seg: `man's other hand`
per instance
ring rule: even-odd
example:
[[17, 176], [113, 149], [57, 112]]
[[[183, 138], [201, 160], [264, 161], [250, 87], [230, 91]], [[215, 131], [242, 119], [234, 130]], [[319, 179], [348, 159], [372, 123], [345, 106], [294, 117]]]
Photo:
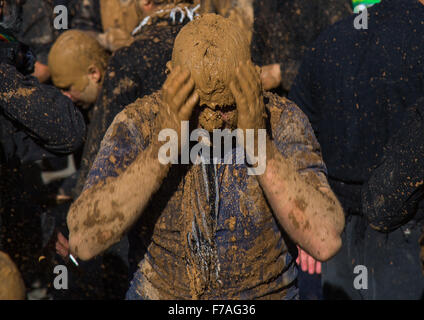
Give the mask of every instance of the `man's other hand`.
[[296, 262], [301, 268], [303, 272], [307, 272], [312, 275], [315, 274], [321, 274], [321, 262], [320, 262], [316, 260], [304, 251], [299, 247], [298, 248], [298, 257], [296, 261]]

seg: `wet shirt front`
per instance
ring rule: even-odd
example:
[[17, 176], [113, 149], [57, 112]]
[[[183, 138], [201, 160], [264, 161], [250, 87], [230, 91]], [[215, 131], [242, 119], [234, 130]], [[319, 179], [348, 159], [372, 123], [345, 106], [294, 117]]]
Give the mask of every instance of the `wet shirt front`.
[[[152, 196], [149, 204], [130, 233], [130, 254], [139, 264], [131, 285], [129, 298], [152, 299], [253, 299], [257, 298], [280, 299], [290, 299], [298, 297], [295, 282], [297, 271], [295, 261], [297, 250], [278, 223], [255, 176], [248, 175], [246, 164], [231, 164], [173, 164], [157, 193]], [[157, 92], [126, 107], [115, 119], [106, 134], [85, 186], [86, 189], [100, 183], [108, 177], [115, 177], [129, 166], [140, 153], [147, 148], [152, 140], [158, 137], [155, 120], [161, 109], [161, 93]], [[267, 132], [283, 156], [292, 160], [298, 172], [306, 178], [318, 180], [320, 185], [328, 187], [326, 169], [321, 157], [319, 144], [305, 115], [290, 101], [266, 92], [264, 99], [268, 116]], [[234, 160], [237, 148], [231, 151]]]

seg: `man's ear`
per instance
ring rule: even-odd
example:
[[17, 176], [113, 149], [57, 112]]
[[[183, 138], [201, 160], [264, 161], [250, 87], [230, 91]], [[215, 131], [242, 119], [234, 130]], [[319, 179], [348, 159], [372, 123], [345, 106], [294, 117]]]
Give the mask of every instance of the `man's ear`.
[[93, 64], [88, 67], [88, 77], [96, 83], [98, 83], [101, 81], [102, 75], [99, 68]]
[[255, 68], [259, 75], [260, 73], [261, 75], [262, 69], [260, 66], [256, 65], [255, 64]]
[[153, 8], [154, 4], [152, 0], [142, 0], [141, 2], [144, 10], [147, 11], [149, 11]]
[[166, 69], [165, 73], [168, 75], [172, 72], [173, 68], [172, 61], [168, 61], [166, 64]]

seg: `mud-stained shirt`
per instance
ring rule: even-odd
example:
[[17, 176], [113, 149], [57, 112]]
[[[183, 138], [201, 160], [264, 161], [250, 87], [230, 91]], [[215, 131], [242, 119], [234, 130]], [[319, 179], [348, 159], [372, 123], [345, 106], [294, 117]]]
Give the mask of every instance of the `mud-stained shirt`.
[[[297, 275], [295, 260], [297, 253], [296, 246], [288, 238], [274, 216], [256, 177], [248, 175], [246, 164], [230, 164], [191, 165], [173, 164], [159, 189], [152, 197], [149, 204], [129, 234], [131, 256], [139, 263], [129, 291], [134, 293], [128, 298], [157, 299], [292, 299], [297, 297], [297, 288], [295, 282]], [[155, 120], [161, 109], [161, 95], [159, 91], [128, 106], [117, 116], [105, 135], [99, 152], [86, 182], [85, 190], [109, 177], [114, 177], [127, 168], [141, 152], [147, 148], [152, 140], [158, 138]], [[266, 92], [264, 97], [268, 118], [267, 133], [283, 156], [291, 160], [300, 174], [320, 185], [328, 187], [326, 169], [321, 157], [320, 148], [307, 118], [294, 103]], [[230, 151], [234, 161], [237, 148]]]

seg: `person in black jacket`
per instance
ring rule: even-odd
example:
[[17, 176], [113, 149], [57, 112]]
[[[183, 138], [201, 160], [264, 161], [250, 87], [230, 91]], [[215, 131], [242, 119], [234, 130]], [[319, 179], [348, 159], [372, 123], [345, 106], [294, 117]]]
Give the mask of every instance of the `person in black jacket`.
[[[70, 99], [65, 96], [56, 88], [41, 84], [33, 77], [29, 75], [33, 70], [35, 60], [34, 56], [26, 46], [18, 42], [10, 31], [18, 29], [19, 21], [19, 2], [14, 0], [0, 1], [0, 153], [0, 248], [5, 250], [15, 258], [16, 254], [11, 254], [12, 248], [25, 246], [32, 237], [20, 230], [24, 219], [31, 216], [31, 208], [37, 205], [37, 191], [33, 185], [33, 173], [26, 164], [53, 155], [62, 155], [74, 152], [82, 145], [85, 135], [85, 126], [83, 116], [75, 107]], [[24, 259], [28, 260], [28, 257], [18, 257]], [[8, 241], [1, 241], [2, 237]]]
[[[422, 181], [424, 177], [422, 150], [421, 113], [418, 100], [424, 96], [423, 80], [424, 8], [424, 0], [386, 0], [368, 9], [368, 29], [355, 29], [354, 24], [355, 15], [337, 23], [322, 34], [306, 54], [289, 96], [308, 116], [323, 150], [323, 157], [328, 169], [330, 185], [343, 205], [347, 217], [342, 248], [338, 255], [323, 266], [324, 297], [328, 298], [373, 299], [421, 299], [424, 292], [424, 280], [421, 274], [418, 239], [422, 231]], [[362, 273], [363, 267], [367, 267], [367, 274]], [[361, 284], [360, 279], [367, 279]]]
[[262, 67], [262, 82], [265, 90], [275, 89], [277, 93], [287, 95], [299, 69], [301, 61], [307, 47], [311, 45], [321, 32], [336, 22], [352, 14], [351, 0], [256, 0], [253, 1], [254, 15], [252, 46], [252, 57], [255, 63]]

